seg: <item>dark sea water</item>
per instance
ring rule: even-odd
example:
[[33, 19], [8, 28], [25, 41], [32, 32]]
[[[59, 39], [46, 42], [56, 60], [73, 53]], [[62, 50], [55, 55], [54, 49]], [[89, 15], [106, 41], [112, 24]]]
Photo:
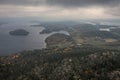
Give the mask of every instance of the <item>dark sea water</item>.
[[[25, 50], [41, 49], [46, 47], [45, 39], [49, 36], [55, 33], [57, 32], [54, 32], [50, 34], [39, 34], [39, 32], [40, 32], [45, 28], [41, 26], [39, 27], [33, 27], [29, 26], [33, 24], [29, 23], [8, 23], [10, 24], [6, 24], [0, 25], [0, 56], [3, 55], [8, 55], [19, 52]], [[27, 36], [12, 36], [8, 33], [11, 31], [15, 30], [16, 29], [24, 29], [29, 32], [31, 33]], [[59, 33], [63, 33], [68, 34], [68, 33], [64, 31], [60, 31]]]

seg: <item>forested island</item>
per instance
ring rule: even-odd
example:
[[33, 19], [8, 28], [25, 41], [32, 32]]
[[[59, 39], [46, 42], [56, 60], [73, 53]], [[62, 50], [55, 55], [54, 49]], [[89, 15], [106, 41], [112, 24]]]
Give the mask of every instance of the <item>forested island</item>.
[[10, 35], [19, 36], [26, 36], [30, 33], [29, 32], [23, 29], [17, 29], [13, 31], [10, 31], [9, 33]]

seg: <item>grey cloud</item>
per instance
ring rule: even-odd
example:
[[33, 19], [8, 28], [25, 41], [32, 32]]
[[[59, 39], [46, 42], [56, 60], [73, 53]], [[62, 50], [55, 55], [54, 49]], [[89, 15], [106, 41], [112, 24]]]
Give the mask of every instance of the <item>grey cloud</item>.
[[54, 6], [66, 8], [77, 8], [84, 7], [95, 6], [99, 6], [105, 9], [105, 14], [110, 14], [116, 16], [120, 16], [119, 12], [120, 14], [120, 0], [0, 0], [0, 5], [14, 5], [29, 6], [27, 5], [32, 6], [39, 6], [43, 5]]
[[59, 6], [70, 7], [80, 7], [93, 6], [115, 6], [119, 4], [120, 4], [120, 0], [47, 0], [47, 3], [53, 5]]
[[0, 4], [5, 5], [25, 5], [23, 6], [28, 5], [32, 5], [32, 6], [36, 5], [40, 5], [44, 3], [46, 1], [44, 0], [0, 0]]
[[120, 16], [120, 6], [116, 6], [118, 7], [107, 8], [105, 12], [106, 14], [110, 14], [114, 16]]
[[98, 6], [102, 8], [104, 8], [106, 16], [108, 13], [108, 15], [119, 16], [120, 16], [120, 0], [47, 0], [47, 2], [46, 0], [47, 4], [57, 6], [61, 6], [66, 8], [70, 8], [68, 7], [72, 8], [87, 7], [94, 6], [94, 7]]
[[17, 5], [43, 5], [44, 4], [52, 6], [56, 6], [69, 7], [74, 7], [89, 6], [95, 6], [93, 5], [97, 6], [95, 5], [102, 6], [109, 6], [116, 5], [120, 4], [120, 0], [0, 0], [0, 4], [4, 4]]

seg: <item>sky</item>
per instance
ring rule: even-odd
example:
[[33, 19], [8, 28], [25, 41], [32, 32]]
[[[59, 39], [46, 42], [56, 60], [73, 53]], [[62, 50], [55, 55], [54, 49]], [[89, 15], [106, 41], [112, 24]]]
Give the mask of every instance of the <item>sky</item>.
[[25, 17], [34, 18], [44, 19], [53, 20], [67, 20], [71, 19], [72, 20], [89, 19], [120, 19], [120, 0], [0, 0], [0, 18], [21, 18]]

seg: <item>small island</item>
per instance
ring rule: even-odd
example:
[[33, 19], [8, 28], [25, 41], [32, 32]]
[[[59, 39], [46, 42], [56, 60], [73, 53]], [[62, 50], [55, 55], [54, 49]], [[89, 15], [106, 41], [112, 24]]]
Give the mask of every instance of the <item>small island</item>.
[[42, 34], [48, 34], [54, 32], [46, 29], [45, 29], [41, 32], [39, 33]]
[[26, 36], [30, 33], [29, 32], [23, 29], [16, 29], [18, 30], [10, 31], [9, 33], [10, 35], [21, 36]]
[[39, 24], [37, 25], [29, 25], [32, 27], [41, 27], [43, 25]]

